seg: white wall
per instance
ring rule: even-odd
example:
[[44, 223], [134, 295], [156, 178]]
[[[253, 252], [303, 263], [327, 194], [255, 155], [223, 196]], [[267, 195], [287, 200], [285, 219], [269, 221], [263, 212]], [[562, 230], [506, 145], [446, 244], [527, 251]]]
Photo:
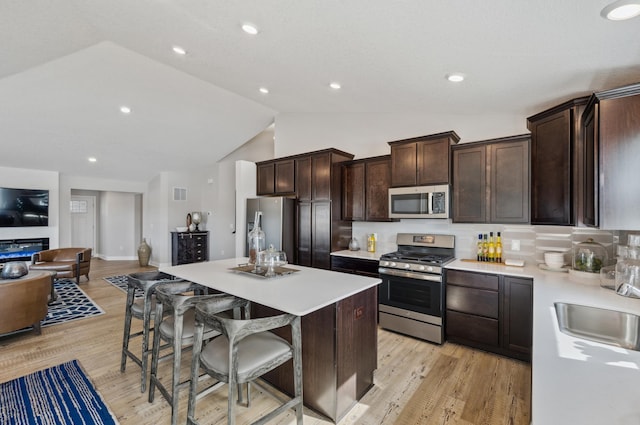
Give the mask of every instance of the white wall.
[[100, 192], [100, 206], [99, 215], [101, 225], [99, 229], [99, 241], [98, 249], [100, 257], [106, 260], [130, 260], [137, 259], [137, 251], [139, 236], [139, 232], [136, 228], [137, 221], [135, 216], [137, 199], [136, 194], [121, 192]]
[[[51, 249], [59, 247], [60, 206], [59, 195], [60, 191], [59, 174], [56, 172], [14, 168], [4, 167], [0, 167], [0, 186], [12, 188], [31, 189], [42, 189], [49, 190], [49, 223], [48, 227], [0, 227], [0, 239], [35, 238], [48, 237]], [[64, 205], [69, 206], [68, 202]]]
[[411, 113], [377, 114], [315, 114], [281, 113], [276, 118], [275, 156], [280, 157], [327, 148], [336, 148], [353, 154], [358, 158], [389, 154], [391, 150], [386, 142], [454, 130], [461, 138], [460, 143], [528, 133], [526, 126], [526, 117], [514, 115], [493, 115], [479, 111], [476, 115], [431, 115]]

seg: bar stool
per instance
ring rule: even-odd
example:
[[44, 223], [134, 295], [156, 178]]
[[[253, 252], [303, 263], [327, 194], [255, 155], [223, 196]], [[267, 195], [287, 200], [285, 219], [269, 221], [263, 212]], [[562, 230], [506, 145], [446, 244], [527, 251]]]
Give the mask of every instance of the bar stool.
[[[127, 297], [125, 311], [125, 317], [122, 348], [121, 367], [121, 372], [125, 372], [127, 358], [129, 358], [141, 367], [141, 392], [145, 392], [146, 388], [146, 383], [148, 356], [151, 352], [149, 348], [149, 341], [150, 323], [153, 316], [153, 311], [154, 300], [153, 295], [157, 286], [166, 283], [182, 281], [174, 278], [173, 276], [160, 272], [152, 271], [154, 272], [147, 272], [133, 273], [127, 276]], [[128, 346], [131, 339], [142, 335], [142, 347], [140, 357], [129, 350]], [[132, 318], [142, 320], [142, 331], [131, 334], [131, 326]], [[141, 300], [135, 300], [135, 295], [136, 291], [140, 292], [144, 295]]]
[[[196, 318], [188, 409], [187, 424], [198, 424], [195, 420], [195, 404], [197, 396], [197, 379], [201, 367], [209, 375], [220, 381], [228, 383], [228, 425], [235, 425], [234, 403], [236, 386], [243, 383], [249, 383], [293, 358], [294, 390], [294, 397], [262, 417], [253, 424], [263, 424], [290, 408], [295, 409], [297, 425], [303, 424], [303, 415], [301, 329], [301, 321], [299, 316], [288, 314], [256, 319], [232, 319], [220, 314], [222, 309], [229, 310], [233, 308], [243, 307], [248, 312], [249, 301], [235, 297], [214, 303], [202, 302], [196, 305]], [[268, 331], [289, 325], [291, 329], [292, 343]], [[206, 326], [219, 331], [222, 335], [211, 340], [203, 347], [203, 343]]]
[[[156, 304], [154, 333], [148, 402], [153, 402], [156, 387], [172, 407], [171, 424], [176, 425], [178, 414], [179, 389], [190, 383], [188, 379], [180, 383], [181, 355], [183, 349], [190, 348], [193, 342], [194, 326], [194, 308], [197, 302], [216, 300], [232, 297], [223, 293], [212, 295], [194, 295], [194, 293], [201, 292], [205, 289], [200, 285], [185, 281], [177, 283], [166, 283], [157, 288], [155, 294]], [[173, 355], [173, 371], [170, 391], [160, 381], [157, 374], [159, 360], [167, 359]], [[218, 336], [221, 333], [207, 326], [202, 334], [205, 340]], [[173, 347], [172, 352], [160, 357], [160, 350]], [[168, 310], [172, 312], [170, 317], [164, 312]], [[162, 341], [167, 343], [161, 346]]]

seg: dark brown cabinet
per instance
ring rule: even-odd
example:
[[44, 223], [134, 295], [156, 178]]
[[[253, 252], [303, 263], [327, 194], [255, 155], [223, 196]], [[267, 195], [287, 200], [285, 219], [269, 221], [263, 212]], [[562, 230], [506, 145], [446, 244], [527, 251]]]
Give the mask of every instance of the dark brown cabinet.
[[257, 180], [257, 195], [278, 195], [293, 194], [295, 191], [295, 159], [288, 159], [286, 160], [280, 160], [261, 162], [256, 164]]
[[378, 269], [379, 265], [379, 261], [375, 260], [360, 258], [340, 256], [338, 255], [331, 255], [331, 270], [345, 273], [349, 273], [378, 278], [379, 276]]
[[308, 156], [295, 159], [295, 183], [297, 190], [297, 198], [301, 201], [310, 201], [312, 198], [312, 178], [311, 157]]
[[446, 270], [446, 318], [445, 327], [447, 340], [524, 360], [530, 360], [532, 338], [532, 314], [533, 304], [532, 287], [533, 283], [531, 279], [454, 270]]
[[548, 225], [575, 225], [581, 215], [582, 203], [582, 175], [583, 171], [581, 117], [589, 97], [580, 97], [549, 109], [528, 118], [528, 127], [531, 132], [531, 224]]
[[585, 155], [584, 216], [585, 224], [606, 229], [636, 229], [638, 225], [637, 213], [640, 209], [640, 196], [636, 188], [638, 165], [640, 161], [640, 99], [640, 83], [616, 89], [595, 93], [590, 98], [583, 115], [583, 124]]
[[452, 197], [453, 211], [453, 222], [498, 223], [529, 223], [529, 135], [521, 135], [454, 146], [452, 150], [453, 174], [453, 193]]
[[459, 141], [459, 136], [453, 131], [443, 133], [389, 142], [391, 149], [391, 187], [416, 186], [439, 184], [445, 184], [449, 183], [450, 167], [450, 147]]
[[[366, 393], [374, 384], [374, 372], [377, 368], [377, 288], [373, 287], [315, 311], [302, 317], [303, 396], [305, 405], [330, 418], [334, 423], [338, 423]], [[293, 394], [293, 374], [292, 361], [266, 374], [265, 379], [288, 394]], [[269, 307], [253, 304], [252, 309], [252, 317], [266, 317], [281, 313]], [[290, 330], [284, 328], [273, 331], [282, 337], [290, 341]]]
[[391, 164], [390, 155], [375, 157], [344, 163], [343, 168], [342, 197], [342, 214], [344, 220], [359, 221], [389, 221], [388, 192], [390, 185], [390, 176]]
[[171, 232], [172, 246], [172, 265], [176, 265], [199, 262], [205, 261], [209, 261], [208, 235], [209, 231], [204, 231], [200, 232]]

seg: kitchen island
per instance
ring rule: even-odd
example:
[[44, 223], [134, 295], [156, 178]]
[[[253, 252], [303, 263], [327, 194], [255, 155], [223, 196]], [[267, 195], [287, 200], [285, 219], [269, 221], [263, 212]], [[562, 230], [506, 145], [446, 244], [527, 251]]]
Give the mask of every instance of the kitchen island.
[[[305, 405], [337, 422], [342, 418], [373, 385], [373, 374], [377, 366], [377, 289], [380, 279], [365, 277], [294, 265], [285, 266], [296, 271], [287, 275], [267, 279], [229, 270], [248, 261], [245, 257], [159, 268], [164, 272], [216, 290], [250, 300], [254, 303], [253, 310], [255, 316], [271, 315], [284, 312], [302, 316], [302, 328], [303, 392]], [[293, 392], [292, 368], [290, 362], [264, 376], [270, 383], [289, 394]], [[283, 337], [291, 332], [284, 332]]]
[[603, 424], [640, 424], [640, 406], [637, 389], [640, 382], [640, 352], [611, 346], [561, 333], [558, 325], [554, 306], [555, 302], [571, 303], [621, 311], [640, 315], [640, 300], [619, 296], [611, 290], [600, 288], [598, 278], [587, 279], [567, 273], [541, 270], [533, 264], [522, 267], [511, 267], [486, 263], [474, 263], [457, 260], [445, 266], [449, 269], [529, 278], [533, 278], [532, 401], [531, 403], [532, 425], [565, 424], [598, 425]]

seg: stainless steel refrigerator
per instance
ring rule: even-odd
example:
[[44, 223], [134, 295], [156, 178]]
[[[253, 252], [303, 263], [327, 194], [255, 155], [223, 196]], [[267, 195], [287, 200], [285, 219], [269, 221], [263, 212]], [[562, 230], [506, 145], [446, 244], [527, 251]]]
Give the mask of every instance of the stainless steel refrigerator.
[[[263, 197], [259, 198], [249, 198], [246, 202], [246, 236], [254, 228], [255, 211], [262, 211], [262, 225], [261, 227], [265, 234], [266, 247], [267, 249], [271, 243], [276, 250], [281, 250], [285, 252], [287, 256], [287, 260], [291, 263], [295, 262], [294, 254], [295, 222], [295, 199], [283, 197]], [[248, 240], [245, 240], [245, 257], [249, 255]]]

